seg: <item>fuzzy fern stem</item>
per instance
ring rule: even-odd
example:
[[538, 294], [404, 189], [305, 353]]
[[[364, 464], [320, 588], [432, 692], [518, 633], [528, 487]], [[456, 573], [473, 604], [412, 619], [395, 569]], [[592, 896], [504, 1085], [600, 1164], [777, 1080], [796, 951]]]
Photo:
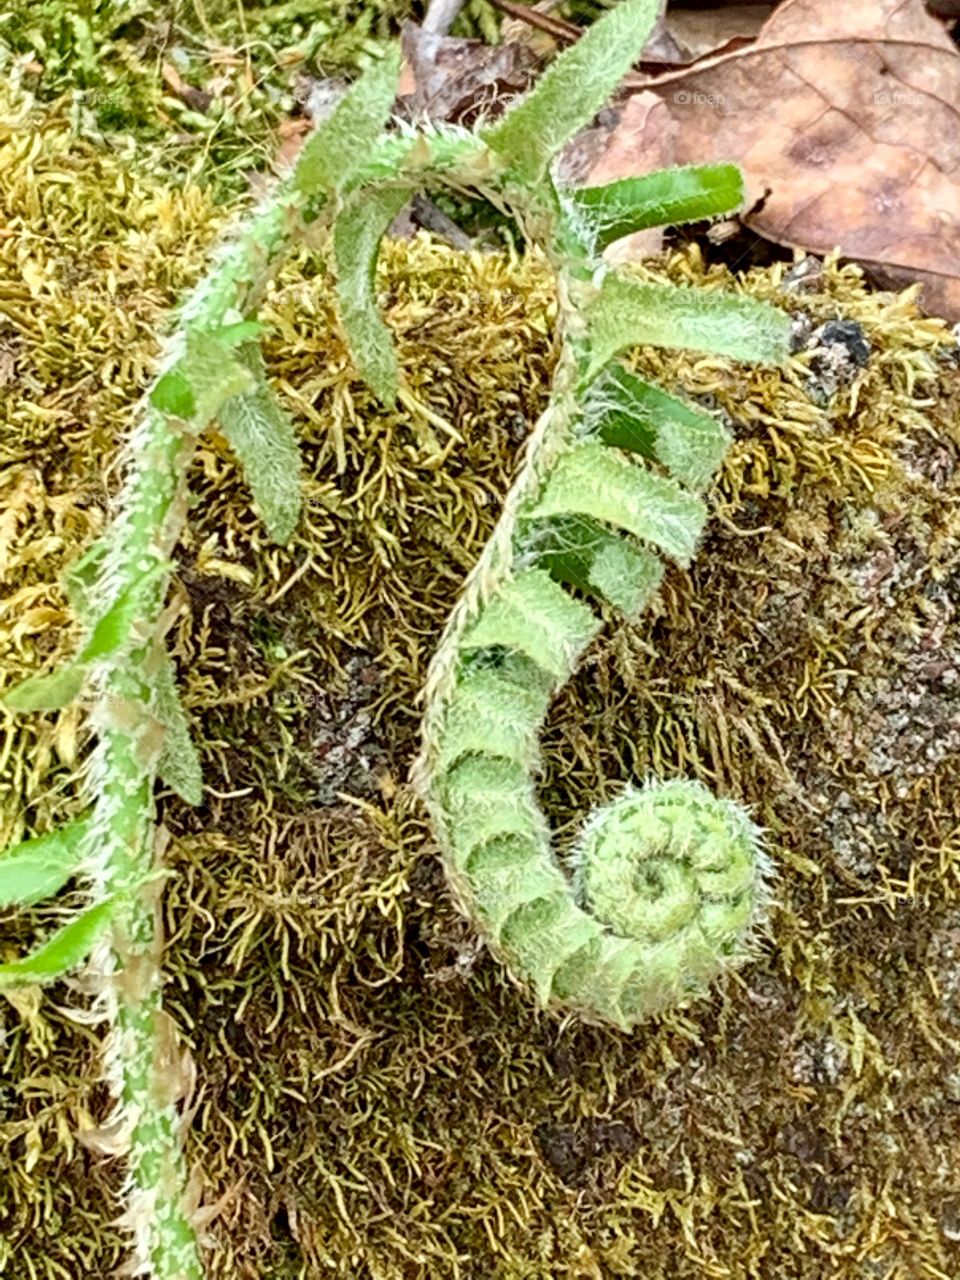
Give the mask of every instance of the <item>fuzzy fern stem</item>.
[[[133, 1234], [135, 1260], [140, 1272], [162, 1280], [200, 1280], [203, 1272], [186, 1192], [186, 1172], [182, 1156], [178, 1049], [162, 1003], [161, 940], [158, 903], [162, 883], [154, 815], [154, 788], [169, 730], [159, 703], [158, 670], [166, 660], [157, 628], [168, 584], [170, 560], [186, 514], [185, 478], [199, 433], [220, 406], [210, 394], [200, 414], [185, 417], [147, 403], [141, 427], [130, 441], [128, 480], [104, 549], [91, 609], [136, 596], [136, 615], [124, 640], [91, 667], [90, 681], [96, 691], [92, 719], [99, 736], [90, 773], [95, 805], [86, 843], [95, 899], [114, 903], [105, 944], [95, 961], [103, 976], [101, 1001], [111, 1030], [106, 1049], [106, 1069], [116, 1104], [114, 1123], [128, 1146], [125, 1223]], [[183, 310], [184, 321], [206, 332], [216, 332], [234, 315], [249, 315], [298, 214], [299, 197], [288, 183], [188, 299]], [[178, 331], [156, 386], [182, 358], [183, 333]]]

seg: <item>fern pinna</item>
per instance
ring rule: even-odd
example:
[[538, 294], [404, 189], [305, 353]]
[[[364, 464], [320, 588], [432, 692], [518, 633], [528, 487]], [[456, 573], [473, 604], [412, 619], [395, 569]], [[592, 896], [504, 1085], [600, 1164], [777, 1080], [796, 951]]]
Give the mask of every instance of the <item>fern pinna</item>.
[[299, 517], [298, 443], [265, 378], [256, 319], [265, 283], [284, 253], [306, 234], [332, 251], [341, 321], [360, 373], [385, 402], [403, 393], [390, 335], [376, 308], [375, 273], [379, 243], [397, 212], [423, 186], [473, 191], [508, 210], [556, 268], [562, 351], [548, 407], [530, 436], [522, 468], [497, 525], [452, 614], [429, 673], [422, 753], [416, 768], [458, 900], [512, 971], [541, 1001], [628, 1028], [644, 1015], [702, 990], [718, 970], [744, 956], [764, 898], [764, 861], [748, 815], [696, 784], [680, 781], [628, 791], [586, 822], [571, 879], [558, 866], [534, 790], [538, 735], [550, 701], [601, 626], [589, 599], [603, 600], [632, 617], [656, 589], [664, 556], [684, 564], [693, 554], [706, 513], [700, 492], [724, 456], [727, 436], [713, 419], [640, 380], [615, 358], [640, 342], [695, 348], [746, 360], [779, 360], [787, 350], [787, 317], [749, 299], [639, 282], [605, 266], [601, 254], [608, 241], [646, 226], [713, 216], [740, 203], [740, 177], [730, 165], [666, 172], [598, 188], [558, 191], [549, 174], [555, 153], [600, 109], [642, 48], [659, 8], [655, 0], [625, 0], [553, 64], [534, 89], [493, 126], [386, 130], [400, 66], [394, 53], [361, 78], [308, 140], [292, 172], [240, 231], [186, 301], [127, 451], [127, 476], [114, 521], [64, 584], [87, 636], [74, 662], [6, 692], [7, 706], [25, 713], [56, 709], [85, 691], [97, 740], [89, 774], [90, 809], [84, 819], [10, 849], [0, 861], [4, 905], [36, 903], [78, 876], [88, 891], [88, 906], [29, 955], [0, 967], [0, 984], [49, 982], [88, 960], [108, 1034], [104, 1061], [117, 1106], [110, 1133], [127, 1154], [127, 1209], [136, 1273], [181, 1280], [202, 1275], [194, 1212], [182, 1159], [175, 1030], [162, 1007], [157, 899], [162, 883], [163, 844], [155, 824], [153, 788], [158, 778], [192, 804], [203, 786], [164, 640], [172, 559], [188, 508], [187, 475], [197, 438], [216, 420], [242, 462], [260, 514], [278, 542], [289, 538]]

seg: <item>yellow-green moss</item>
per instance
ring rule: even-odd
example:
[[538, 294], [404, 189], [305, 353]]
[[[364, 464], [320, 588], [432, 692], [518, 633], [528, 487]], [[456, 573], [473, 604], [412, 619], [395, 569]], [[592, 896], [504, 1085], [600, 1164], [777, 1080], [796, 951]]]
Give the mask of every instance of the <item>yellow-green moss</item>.
[[[839, 315], [859, 322], [874, 351], [867, 366], [823, 405], [809, 352], [781, 371], [747, 371], [716, 360], [638, 352], [637, 363], [671, 389], [712, 398], [733, 420], [737, 442], [713, 495], [714, 521], [691, 572], [672, 572], [640, 625], [608, 629], [554, 709], [545, 743], [544, 801], [563, 834], [574, 834], [577, 813], [633, 772], [696, 775], [753, 806], [781, 872], [766, 954], [708, 1001], [629, 1036], [540, 1017], [482, 953], [449, 902], [426, 824], [405, 780], [417, 744], [419, 687], [442, 622], [491, 527], [526, 429], [544, 402], [552, 362], [550, 279], [537, 261], [460, 255], [419, 240], [387, 247], [383, 280], [402, 365], [419, 408], [383, 413], [358, 381], [333, 325], [329, 281], [308, 253], [284, 270], [267, 306], [269, 368], [303, 435], [308, 480], [306, 517], [289, 549], [267, 544], [225, 442], [212, 436], [196, 459], [192, 524], [181, 551], [175, 649], [210, 788], [200, 810], [165, 801], [172, 873], [165, 901], [169, 1007], [188, 1040], [197, 1071], [190, 1149], [209, 1205], [214, 1277], [494, 1278], [955, 1276], [960, 1218], [960, 945], [955, 924], [960, 846], [956, 729], [958, 533], [960, 375], [943, 325], [919, 318], [912, 298], [871, 292], [854, 270], [828, 263], [819, 292], [795, 294], [814, 326]], [[222, 215], [197, 191], [167, 193], [49, 119], [34, 141], [10, 101], [0, 109], [0, 402], [7, 428], [0, 443], [0, 668], [7, 684], [70, 646], [74, 634], [56, 578], [103, 523], [114, 458], [173, 300], [196, 273]], [[6, 1275], [22, 1278], [105, 1274], [121, 1256], [103, 1116], [96, 1033], [72, 1017], [83, 992], [3, 995], [2, 1190]], [[87, 746], [80, 710], [6, 721], [0, 808], [5, 841], [72, 813]], [[648, 268], [681, 280], [730, 285], [688, 249]], [[782, 267], [749, 273], [741, 286], [763, 298], [781, 287]], [[17, 948], [50, 911], [8, 923], [0, 949]]]

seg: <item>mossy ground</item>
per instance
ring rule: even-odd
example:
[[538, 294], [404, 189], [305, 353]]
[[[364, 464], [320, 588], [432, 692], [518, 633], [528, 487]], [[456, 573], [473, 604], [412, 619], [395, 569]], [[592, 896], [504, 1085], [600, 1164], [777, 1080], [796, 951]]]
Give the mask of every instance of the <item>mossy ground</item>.
[[[586, 807], [631, 775], [694, 775], [754, 806], [780, 874], [766, 949], [709, 1000], [627, 1036], [538, 1015], [453, 912], [423, 814], [406, 781], [418, 737], [418, 691], [444, 619], [493, 524], [527, 430], [545, 400], [552, 361], [550, 277], [536, 259], [460, 255], [420, 240], [387, 248], [383, 285], [406, 379], [426, 412], [383, 413], [356, 378], [332, 317], [329, 278], [309, 253], [284, 269], [266, 309], [270, 374], [297, 421], [307, 462], [306, 513], [289, 548], [268, 545], [224, 441], [209, 435], [191, 476], [195, 502], [174, 592], [183, 609], [173, 640], [208, 784], [201, 809], [161, 800], [169, 847], [167, 999], [197, 1066], [189, 1156], [205, 1180], [213, 1276], [408, 1278], [954, 1277], [960, 1269], [960, 987], [957, 619], [960, 371], [944, 326], [920, 319], [911, 298], [871, 292], [853, 270], [828, 266], [816, 291], [782, 292], [783, 264], [737, 279], [686, 250], [649, 269], [776, 299], [815, 325], [839, 317], [859, 322], [872, 350], [866, 365], [828, 394], [822, 354], [801, 352], [785, 371], [750, 371], [712, 359], [637, 352], [640, 367], [729, 415], [737, 440], [713, 496], [710, 532], [690, 573], [675, 572], [638, 626], [610, 625], [554, 708], [545, 742], [544, 802], [565, 839]], [[0, 110], [0, 397], [6, 429], [0, 444], [0, 665], [7, 683], [68, 651], [77, 634], [56, 581], [103, 523], [117, 480], [113, 463], [175, 300], [198, 271], [224, 215], [207, 192], [168, 189], [49, 114], [40, 131], [11, 99]], [[3, 1268], [12, 1277], [106, 1276], [123, 1256], [114, 1200], [122, 1172], [97, 1124], [106, 1111], [95, 1030], [78, 1016], [86, 997], [76, 983], [2, 998]], [[6, 721], [0, 810], [4, 843], [77, 811], [87, 745], [82, 708]], [[49, 908], [4, 923], [3, 951], [21, 949], [53, 916]]]
[[169, 181], [188, 180], [210, 188], [223, 198], [246, 192], [249, 178], [269, 170], [286, 132], [304, 122], [289, 119], [304, 109], [312, 83], [354, 72], [373, 58], [413, 12], [408, 0], [124, 0], [31, 0], [0, 9], [0, 63], [4, 76], [42, 103], [71, 112], [76, 130], [105, 147], [137, 145], [140, 170], [149, 166]]

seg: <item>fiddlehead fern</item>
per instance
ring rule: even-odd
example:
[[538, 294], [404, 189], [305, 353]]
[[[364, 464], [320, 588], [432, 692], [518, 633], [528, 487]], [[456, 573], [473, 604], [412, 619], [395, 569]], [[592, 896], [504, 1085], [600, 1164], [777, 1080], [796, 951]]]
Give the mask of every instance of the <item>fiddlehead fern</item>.
[[[631, 789], [587, 819], [567, 876], [553, 853], [550, 832], [535, 795], [537, 741], [550, 702], [600, 628], [590, 596], [636, 615], [657, 588], [663, 569], [660, 554], [685, 565], [693, 555], [707, 512], [699, 494], [724, 457], [728, 438], [718, 423], [640, 380], [613, 359], [625, 347], [643, 342], [697, 347], [742, 358], [777, 359], [786, 351], [786, 317], [743, 301], [643, 284], [606, 270], [597, 254], [610, 239], [654, 222], [702, 215], [737, 201], [738, 175], [728, 167], [657, 175], [565, 196], [554, 191], [524, 127], [537, 115], [537, 90], [488, 136], [493, 146], [517, 147], [506, 181], [508, 197], [545, 246], [557, 272], [562, 350], [551, 401], [531, 436], [523, 465], [497, 526], [449, 621], [428, 678], [423, 750], [415, 772], [433, 818], [455, 896], [517, 979], [534, 990], [538, 1001], [628, 1029], [651, 1013], [699, 995], [718, 974], [747, 955], [765, 904], [766, 865], [757, 830], [744, 810], [694, 782], [677, 781]], [[547, 102], [556, 107], [563, 64], [555, 64]]]
[[[745, 811], [694, 782], [676, 781], [629, 790], [588, 819], [574, 854], [572, 878], [563, 872], [552, 851], [550, 831], [535, 797], [536, 743], [552, 697], [569, 676], [601, 625], [589, 604], [569, 593], [568, 585], [634, 614], [656, 589], [663, 568], [652, 547], [683, 564], [691, 558], [705, 515], [704, 503], [675, 477], [703, 481], [703, 441], [673, 461], [673, 477], [657, 475], [603, 440], [604, 424], [620, 413], [623, 432], [632, 398], [612, 395], [601, 414], [568, 392], [557, 392], [530, 442], [527, 458], [494, 536], [471, 576], [436, 655], [428, 683], [428, 705], [418, 777], [432, 811], [455, 896], [514, 974], [533, 988], [539, 1000], [629, 1029], [640, 1018], [701, 993], [716, 974], [744, 958], [765, 902], [765, 864], [757, 831]], [[726, 438], [703, 417], [698, 427], [721, 457]], [[652, 400], [666, 423], [693, 413], [679, 404], [672, 412], [655, 391]], [[649, 445], [656, 456], [675, 449], [669, 431], [665, 448], [639, 431], [632, 448]], [[608, 386], [644, 395], [624, 368]], [[577, 361], [576, 341], [568, 340], [568, 359]]]

